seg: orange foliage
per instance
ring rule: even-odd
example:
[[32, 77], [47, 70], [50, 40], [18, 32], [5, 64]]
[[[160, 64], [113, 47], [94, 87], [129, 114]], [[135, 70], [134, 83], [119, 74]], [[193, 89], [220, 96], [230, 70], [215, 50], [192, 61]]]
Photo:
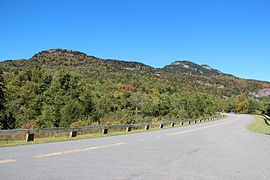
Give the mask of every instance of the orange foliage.
[[125, 92], [129, 92], [136, 89], [136, 88], [135, 84], [126, 84], [124, 87]]

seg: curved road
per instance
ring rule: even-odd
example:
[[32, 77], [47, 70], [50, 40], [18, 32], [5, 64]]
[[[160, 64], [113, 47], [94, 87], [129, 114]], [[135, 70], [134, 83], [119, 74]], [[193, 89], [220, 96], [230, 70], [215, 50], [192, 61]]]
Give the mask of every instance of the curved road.
[[254, 118], [247, 115], [230, 115], [225, 119], [217, 121], [187, 126], [142, 133], [83, 140], [64, 142], [34, 145], [0, 148], [0, 179], [51, 179], [119, 179], [181, 179], [185, 180], [192, 179], [198, 180], [203, 179], [207, 180], [216, 179], [246, 179], [266, 180], [270, 179], [270, 136], [254, 133], [247, 130], [246, 127]]

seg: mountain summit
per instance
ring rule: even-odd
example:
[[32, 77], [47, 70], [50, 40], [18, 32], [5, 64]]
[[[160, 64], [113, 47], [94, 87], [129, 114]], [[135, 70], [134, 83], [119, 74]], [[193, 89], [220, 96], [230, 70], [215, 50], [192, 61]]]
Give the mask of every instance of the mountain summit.
[[208, 76], [214, 76], [224, 74], [217, 70], [212, 68], [208, 65], [199, 65], [190, 61], [183, 60], [185, 61], [176, 61], [172, 63], [171, 64], [164, 67], [164, 69], [170, 70], [175, 72], [179, 72], [193, 75]]
[[58, 56], [73, 57], [86, 56], [84, 57], [88, 56], [84, 53], [77, 51], [70, 50], [64, 49], [51, 49], [43, 51], [42, 51], [34, 55], [33, 58], [38, 58], [44, 56], [54, 55]]
[[99, 59], [93, 56], [88, 56], [87, 54], [77, 51], [70, 50], [64, 49], [50, 49], [48, 50], [42, 51], [34, 55], [31, 59], [32, 60], [39, 62], [43, 64], [52, 65], [61, 65], [68, 66], [83, 65], [92, 64], [98, 60]]

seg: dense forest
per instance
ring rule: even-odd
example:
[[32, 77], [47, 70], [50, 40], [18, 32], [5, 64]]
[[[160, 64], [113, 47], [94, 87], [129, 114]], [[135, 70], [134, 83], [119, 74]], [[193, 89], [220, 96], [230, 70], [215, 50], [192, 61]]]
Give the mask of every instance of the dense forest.
[[205, 65], [201, 66], [187, 61], [178, 61], [162, 68], [155, 68], [136, 62], [105, 60], [76, 51], [55, 49], [40, 52], [29, 59], [6, 61], [0, 63], [0, 129], [27, 128], [64, 127], [72, 127], [102, 124], [121, 124], [171, 120], [210, 116], [220, 112], [255, 113], [270, 113], [270, 98], [267, 96], [259, 98], [253, 95], [259, 90], [270, 88], [270, 83], [252, 80], [246, 80], [222, 73]]

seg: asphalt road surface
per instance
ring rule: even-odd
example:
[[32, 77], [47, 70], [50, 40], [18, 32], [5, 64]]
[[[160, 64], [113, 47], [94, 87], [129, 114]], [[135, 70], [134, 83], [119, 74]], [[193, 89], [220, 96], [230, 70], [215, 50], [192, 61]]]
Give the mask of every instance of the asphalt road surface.
[[74, 141], [0, 148], [0, 180], [19, 179], [32, 180], [45, 179], [79, 179], [148, 179], [178, 179], [176, 180], [201, 179], [209, 180], [216, 179], [239, 179], [248, 180], [246, 179], [259, 180], [261, 179], [270, 180], [270, 136], [266, 135], [258, 134], [248, 131], [245, 127], [255, 118], [247, 115], [230, 115], [226, 119], [194, 125], [141, 133], [116, 136]]

